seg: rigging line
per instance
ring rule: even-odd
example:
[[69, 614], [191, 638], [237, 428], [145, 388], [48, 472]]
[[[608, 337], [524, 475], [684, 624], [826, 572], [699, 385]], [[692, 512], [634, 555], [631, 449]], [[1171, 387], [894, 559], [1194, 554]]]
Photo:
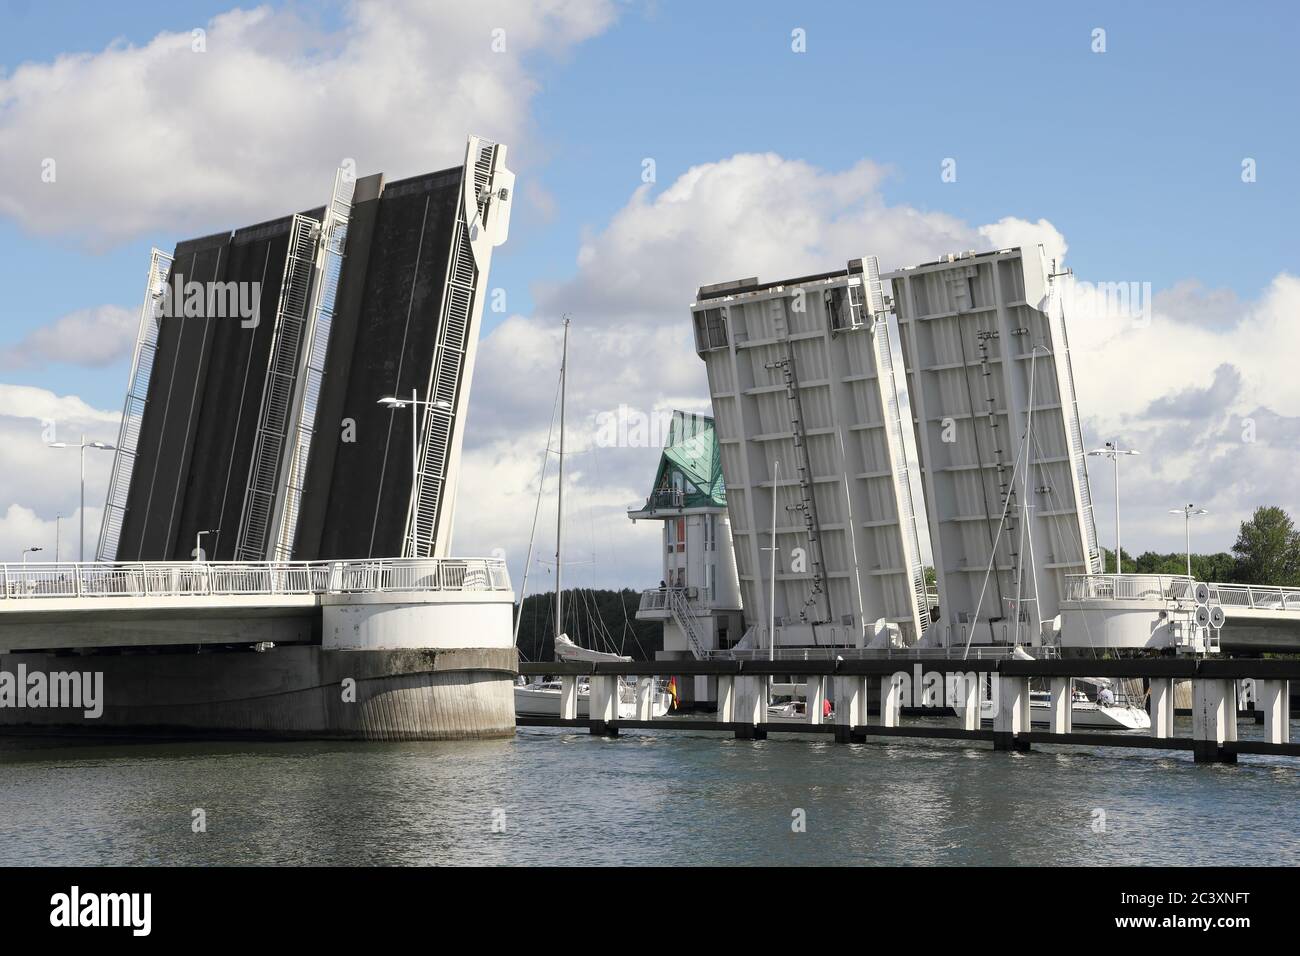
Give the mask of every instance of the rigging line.
[[559, 397], [559, 385], [557, 380], [555, 395], [546, 444], [546, 449], [543, 453], [539, 479], [538, 492], [529, 540], [529, 544], [520, 591], [520, 613], [516, 620], [514, 632], [514, 645], [518, 647], [519, 624], [522, 618], [522, 606], [527, 593], [526, 586], [533, 556], [535, 537], [544, 487], [545, 476], [549, 460], [551, 439], [554, 428], [556, 411]]
[[[1029, 512], [1032, 500], [1032, 494], [1026, 485], [1031, 479], [1031, 461], [1033, 408], [1035, 399], [1035, 377], [1037, 353], [1040, 346], [1036, 345], [1030, 350], [1030, 370], [1025, 415], [1026, 422], [1025, 437], [1021, 444], [1024, 452], [1024, 468], [1020, 480], [1025, 490], [1022, 506], [1024, 512], [1021, 521], [1017, 558], [1015, 616], [1016, 630], [1016, 644], [1020, 644], [1020, 621], [1023, 607], [1025, 539], [1028, 533], [1030, 554], [1030, 569], [1034, 579], [1034, 601], [1039, 630], [1041, 634], [1041, 612], [1036, 573], [1032, 553], [1033, 539]], [[1009, 494], [1014, 493], [1014, 481], [1009, 488]]]

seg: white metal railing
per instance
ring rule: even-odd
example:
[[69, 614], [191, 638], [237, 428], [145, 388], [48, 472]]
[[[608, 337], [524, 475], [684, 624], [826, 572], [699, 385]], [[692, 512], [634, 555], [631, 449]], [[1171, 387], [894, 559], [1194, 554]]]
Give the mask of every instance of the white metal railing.
[[1209, 587], [1211, 592], [1211, 599], [1227, 608], [1235, 608], [1261, 610], [1280, 610], [1300, 612], [1300, 587], [1279, 587], [1233, 584], [1211, 583]]
[[1111, 574], [1107, 575], [1067, 575], [1065, 601], [1097, 600], [1122, 600], [1155, 601], [1185, 600], [1191, 597], [1191, 591], [1195, 582], [1186, 575]]
[[210, 596], [233, 595], [306, 595], [366, 591], [511, 591], [509, 576], [504, 560], [484, 558], [445, 558], [441, 559], [392, 559], [304, 562], [161, 562], [0, 564], [0, 606], [4, 599]]

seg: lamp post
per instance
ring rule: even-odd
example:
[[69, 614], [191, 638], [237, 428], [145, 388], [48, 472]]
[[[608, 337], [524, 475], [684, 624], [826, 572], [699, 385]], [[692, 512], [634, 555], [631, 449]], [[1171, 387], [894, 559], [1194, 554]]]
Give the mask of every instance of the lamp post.
[[1192, 577], [1192, 569], [1190, 557], [1190, 517], [1195, 516], [1205, 515], [1209, 512], [1204, 508], [1199, 509], [1190, 503], [1179, 509], [1173, 509], [1168, 512], [1173, 515], [1183, 515], [1185, 519], [1185, 533], [1187, 568], [1187, 577]]
[[56, 554], [55, 559], [56, 563], [60, 563], [60, 548], [61, 526], [61, 521], [62, 515], [56, 514]]
[[27, 563], [27, 555], [31, 553], [43, 551], [43, 548], [39, 546], [33, 546], [23, 550], [22, 555], [22, 562], [25, 567]]
[[1115, 549], [1116, 576], [1122, 573], [1120, 522], [1119, 475], [1118, 461], [1120, 456], [1140, 455], [1139, 451], [1132, 449], [1120, 449], [1117, 442], [1106, 442], [1103, 447], [1087, 452], [1088, 456], [1097, 456], [1108, 457], [1114, 465], [1115, 517], [1116, 551]]
[[218, 533], [218, 529], [210, 529], [208, 530], [201, 530], [196, 532], [196, 546], [193, 553], [196, 564], [204, 560], [204, 554], [201, 543], [201, 540], [204, 535]]
[[55, 448], [77, 448], [80, 452], [80, 527], [79, 550], [79, 562], [84, 562], [85, 501], [85, 460], [84, 453], [87, 448], [93, 448], [98, 450], [115, 451], [117, 446], [100, 441], [86, 442], [84, 432], [79, 443], [72, 443], [59, 441], [48, 443], [48, 447]]
[[[413, 387], [410, 399], [393, 396], [386, 396], [378, 399], [378, 404], [394, 409], [400, 409], [409, 407], [426, 406], [449, 412], [452, 407], [450, 403], [444, 400], [426, 401], [418, 400], [418, 392]], [[412, 496], [418, 484], [419, 465], [418, 432], [418, 422], [413, 420], [412, 428]]]

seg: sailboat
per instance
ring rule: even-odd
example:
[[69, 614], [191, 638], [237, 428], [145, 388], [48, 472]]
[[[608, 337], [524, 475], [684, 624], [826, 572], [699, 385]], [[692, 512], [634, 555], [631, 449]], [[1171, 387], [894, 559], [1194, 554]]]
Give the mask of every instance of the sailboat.
[[[596, 650], [578, 645], [563, 632], [562, 560], [565, 421], [565, 398], [567, 371], [567, 345], [570, 319], [564, 318], [563, 345], [559, 384], [559, 433], [555, 568], [556, 579], [554, 648], [556, 661], [590, 661], [631, 662], [631, 657]], [[516, 715], [560, 717], [562, 689], [560, 680], [527, 682], [521, 677], [514, 689]], [[618, 714], [620, 719], [636, 718], [636, 694], [634, 685], [619, 677]], [[651, 702], [651, 717], [656, 718], [666, 716], [672, 699], [656, 685]], [[578, 684], [577, 717], [584, 718], [589, 716], [590, 687], [586, 679], [580, 679]], [[532, 540], [526, 565], [532, 562]], [[519, 621], [514, 634], [517, 642]]]

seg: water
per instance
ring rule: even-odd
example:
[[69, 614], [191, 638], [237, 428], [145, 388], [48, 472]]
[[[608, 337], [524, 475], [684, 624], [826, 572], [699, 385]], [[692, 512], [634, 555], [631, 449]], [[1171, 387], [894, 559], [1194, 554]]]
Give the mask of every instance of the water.
[[[721, 735], [627, 732], [616, 740], [558, 730], [524, 729], [512, 740], [450, 743], [226, 743], [104, 744], [0, 737], [0, 864], [200, 864], [346, 865], [358, 864], [1300, 864], [1300, 761], [1246, 757], [1236, 766], [1196, 766], [1188, 754], [1085, 748], [1039, 748], [1025, 755], [922, 740], [841, 745], [822, 738], [780, 736], [753, 743]], [[207, 833], [191, 832], [193, 809], [206, 810]], [[791, 831], [797, 810], [805, 812], [806, 832]], [[493, 832], [494, 813], [504, 810], [505, 832]]]

